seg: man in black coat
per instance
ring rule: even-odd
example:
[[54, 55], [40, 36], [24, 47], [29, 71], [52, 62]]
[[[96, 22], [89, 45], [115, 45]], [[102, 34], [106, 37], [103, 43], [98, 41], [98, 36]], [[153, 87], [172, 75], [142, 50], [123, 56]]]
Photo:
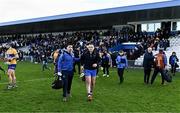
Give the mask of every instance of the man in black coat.
[[143, 64], [144, 70], [144, 83], [147, 84], [149, 83], [149, 81], [152, 65], [153, 67], [154, 57], [152, 52], [152, 48], [148, 48], [144, 56]]

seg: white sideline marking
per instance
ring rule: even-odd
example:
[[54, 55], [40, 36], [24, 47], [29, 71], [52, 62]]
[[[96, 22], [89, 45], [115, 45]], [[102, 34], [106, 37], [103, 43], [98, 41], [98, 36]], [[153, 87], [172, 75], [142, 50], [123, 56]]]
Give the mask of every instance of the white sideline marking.
[[[41, 78], [39, 79], [34, 79], [22, 81], [17, 81], [17, 83], [20, 82], [28, 82], [39, 81], [51, 79], [53, 78]], [[4, 83], [0, 83], [1, 84], [8, 84], [8, 82], [2, 82]]]
[[[50, 79], [53, 79], [53, 77], [51, 78], [46, 78], [34, 79], [22, 81], [17, 81], [17, 83], [20, 82], [29, 82], [38, 81]], [[3, 84], [8, 84], [8, 82], [2, 82], [4, 83], [0, 83], [0, 85]], [[114, 70], [112, 71], [109, 72], [118, 72]], [[99, 78], [101, 75], [98, 74]], [[128, 69], [128, 71], [129, 71], [129, 70]]]

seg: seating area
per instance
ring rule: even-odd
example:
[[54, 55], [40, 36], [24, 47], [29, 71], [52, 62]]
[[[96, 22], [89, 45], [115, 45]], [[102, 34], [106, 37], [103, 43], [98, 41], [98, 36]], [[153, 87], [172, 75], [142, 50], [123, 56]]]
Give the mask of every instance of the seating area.
[[[169, 46], [165, 52], [166, 56], [167, 56], [168, 64], [168, 68], [170, 68], [169, 61], [169, 57], [171, 56], [172, 52], [176, 52], [177, 57], [180, 58], [180, 42], [179, 44], [180, 40], [180, 35], [174, 37], [170, 37], [169, 39], [170, 43], [170, 48]], [[142, 66], [143, 62], [144, 55], [141, 56], [135, 60], [135, 61], [134, 65], [138, 66]], [[158, 53], [158, 49], [157, 51], [153, 50], [153, 55], [157, 54]], [[178, 65], [180, 65], [180, 62], [178, 62]]]

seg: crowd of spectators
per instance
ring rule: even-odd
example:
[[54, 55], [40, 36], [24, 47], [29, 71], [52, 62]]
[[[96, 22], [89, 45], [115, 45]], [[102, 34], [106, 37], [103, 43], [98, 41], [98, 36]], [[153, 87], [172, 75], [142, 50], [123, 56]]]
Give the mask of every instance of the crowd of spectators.
[[[133, 32], [132, 30], [122, 29], [121, 31], [117, 31], [114, 29], [110, 29], [112, 30], [92, 31], [84, 31], [74, 32], [52, 33], [33, 34], [31, 35], [22, 34], [7, 36], [0, 36], [0, 53], [3, 54], [6, 50], [6, 44], [12, 43], [15, 48], [25, 47], [28, 46], [29, 48], [29, 52], [25, 53], [21, 51], [19, 51], [19, 55], [21, 56], [21, 60], [22, 60], [24, 55], [28, 55], [32, 58], [31, 61], [34, 62], [40, 62], [42, 61], [42, 57], [40, 56], [44, 55], [48, 58], [50, 59], [52, 55], [52, 52], [56, 50], [57, 49], [63, 49], [66, 44], [68, 43], [72, 43], [74, 44], [74, 48], [76, 48], [80, 47], [81, 52], [85, 47], [86, 43], [90, 42], [94, 43], [96, 49], [100, 51], [107, 50], [110, 48], [117, 46], [122, 43], [125, 42], [139, 42], [139, 44], [134, 48], [136, 49], [125, 50], [126, 53], [129, 60], [134, 60], [144, 53], [145, 50], [149, 47], [151, 47], [156, 50], [159, 48], [164, 48], [166, 51], [166, 48], [170, 46], [167, 35], [162, 30], [158, 29], [155, 33], [151, 34], [149, 34], [146, 32]], [[112, 56], [113, 59], [116, 54], [118, 53], [115, 52], [110, 52]]]

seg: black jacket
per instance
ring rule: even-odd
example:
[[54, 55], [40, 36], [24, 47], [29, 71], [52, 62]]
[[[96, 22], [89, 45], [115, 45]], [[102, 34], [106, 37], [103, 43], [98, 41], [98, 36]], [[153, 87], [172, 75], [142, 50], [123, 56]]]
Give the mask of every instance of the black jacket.
[[100, 57], [98, 53], [99, 52], [94, 51], [91, 55], [89, 51], [87, 51], [83, 53], [81, 57], [81, 65], [85, 66], [84, 67], [84, 69], [92, 70], [97, 69], [97, 67], [95, 68], [91, 66], [95, 63], [98, 65], [99, 61], [100, 61]]
[[152, 53], [150, 53], [146, 52], [144, 56], [143, 65], [144, 68], [149, 69], [153, 66], [154, 62], [154, 57]]
[[105, 55], [102, 55], [101, 61], [101, 65], [104, 66], [109, 66], [110, 59], [108, 55], [107, 54], [103, 54]]

